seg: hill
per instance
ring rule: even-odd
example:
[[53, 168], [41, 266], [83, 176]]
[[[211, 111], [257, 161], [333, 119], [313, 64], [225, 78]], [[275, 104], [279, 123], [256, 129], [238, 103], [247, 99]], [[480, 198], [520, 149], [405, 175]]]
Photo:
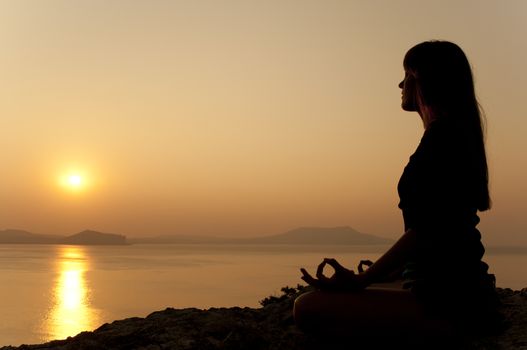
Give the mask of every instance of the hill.
[[67, 237], [62, 239], [61, 244], [82, 245], [122, 245], [127, 244], [125, 236], [116, 234], [98, 232], [96, 231], [86, 230], [81, 232]]
[[13, 229], [0, 230], [0, 244], [54, 244], [63, 237], [61, 236], [55, 235], [37, 234], [22, 230]]
[[0, 244], [60, 244], [83, 245], [120, 245], [127, 244], [126, 237], [122, 235], [86, 230], [79, 233], [68, 236], [37, 234], [22, 230], [12, 229], [8, 229], [0, 231]]
[[86, 230], [72, 235], [66, 236], [37, 234], [26, 231], [11, 229], [0, 231], [0, 244], [60, 244], [83, 245], [109, 245], [140, 244], [254, 244], [311, 245], [370, 245], [391, 244], [393, 240], [359, 232], [350, 227], [343, 226], [341, 227], [304, 227], [295, 229], [279, 234], [265, 236], [245, 238], [229, 238], [209, 236], [183, 235], [166, 235], [128, 239], [123, 235]]
[[347, 226], [326, 228], [320, 227], [304, 227], [291, 230], [284, 233], [266, 236], [247, 238], [228, 238], [205, 236], [177, 235], [165, 235], [153, 237], [133, 238], [129, 240], [130, 243], [143, 244], [244, 244], [260, 244], [309, 245], [367, 245], [388, 244], [394, 241], [389, 239], [367, 234], [361, 233]]
[[333, 227], [329, 228], [317, 227], [304, 227], [291, 230], [281, 234], [254, 238], [246, 240], [252, 243], [281, 244], [310, 244], [323, 245], [330, 244], [361, 245], [384, 244], [389, 244], [393, 240], [368, 234], [361, 233], [347, 226], [341, 227]]

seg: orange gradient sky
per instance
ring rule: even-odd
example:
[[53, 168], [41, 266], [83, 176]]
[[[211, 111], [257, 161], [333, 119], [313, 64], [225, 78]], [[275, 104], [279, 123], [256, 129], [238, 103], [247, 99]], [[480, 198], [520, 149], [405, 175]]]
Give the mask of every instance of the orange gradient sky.
[[[297, 227], [350, 225], [360, 231], [395, 238], [403, 232], [395, 185], [423, 130], [417, 114], [401, 111], [399, 83], [403, 76], [402, 59], [408, 47], [427, 39], [453, 40], [465, 50], [474, 68], [477, 92], [488, 119], [488, 148], [494, 209], [481, 215], [485, 244], [527, 244], [527, 154], [527, 107], [526, 101], [527, 71], [527, 1], [388, 1], [287, 1], [152, 1], [52, 0], [46, 1], [0, 0], [0, 113], [2, 174], [0, 184], [0, 228], [19, 228], [35, 232], [69, 234], [88, 228], [134, 236], [172, 233], [247, 236], [276, 233]], [[72, 175], [82, 176], [82, 183], [77, 189], [60, 184], [60, 179]]]

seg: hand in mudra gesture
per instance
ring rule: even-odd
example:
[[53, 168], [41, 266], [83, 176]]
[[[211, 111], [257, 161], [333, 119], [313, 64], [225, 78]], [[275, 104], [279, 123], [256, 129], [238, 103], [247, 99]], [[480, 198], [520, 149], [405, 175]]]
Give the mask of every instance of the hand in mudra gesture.
[[[365, 277], [363, 273], [355, 274], [355, 272], [344, 267], [334, 259], [330, 258], [325, 258], [319, 266], [317, 267], [316, 278], [312, 277], [304, 268], [300, 269], [303, 275], [301, 279], [310, 285], [320, 290], [341, 291], [359, 291], [365, 288], [367, 285]], [[335, 272], [331, 277], [326, 277], [324, 274], [324, 267], [327, 265], [331, 266]]]

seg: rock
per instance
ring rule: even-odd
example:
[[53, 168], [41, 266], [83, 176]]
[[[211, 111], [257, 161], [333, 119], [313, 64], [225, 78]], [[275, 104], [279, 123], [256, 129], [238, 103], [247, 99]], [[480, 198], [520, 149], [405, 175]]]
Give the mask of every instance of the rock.
[[481, 349], [527, 349], [527, 287], [519, 291], [513, 291], [509, 289], [505, 290], [498, 288], [498, 290], [502, 304], [501, 311], [504, 315], [506, 319], [506, 328], [504, 332], [497, 336], [491, 336], [473, 341], [475, 345], [479, 345]]
[[[85, 350], [125, 349], [158, 350], [164, 349], [187, 350], [212, 350], [216, 349], [229, 350], [272, 350], [329, 349], [328, 343], [304, 334], [295, 326], [291, 311], [295, 297], [308, 289], [300, 286], [296, 288], [282, 288], [283, 295], [269, 297], [261, 301], [262, 307], [257, 309], [251, 308], [214, 308], [203, 310], [193, 308], [181, 309], [170, 308], [152, 313], [145, 318], [130, 318], [103, 325], [92, 332], [84, 332], [64, 340], [59, 340], [37, 345], [23, 345], [19, 347], [2, 347], [0, 350]], [[502, 304], [501, 311], [506, 317], [506, 329], [497, 335], [469, 337], [460, 340], [456, 347], [460, 349], [527, 349], [527, 288], [517, 291], [498, 288]], [[335, 343], [334, 348], [341, 348]]]

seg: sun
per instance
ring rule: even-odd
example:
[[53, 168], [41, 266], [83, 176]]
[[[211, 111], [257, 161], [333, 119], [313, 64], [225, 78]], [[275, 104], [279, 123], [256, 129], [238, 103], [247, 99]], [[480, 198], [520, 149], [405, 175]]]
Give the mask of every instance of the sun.
[[65, 172], [60, 178], [59, 181], [61, 187], [69, 192], [73, 193], [77, 193], [84, 192], [87, 186], [87, 179], [84, 173], [76, 171]]
[[68, 176], [67, 181], [69, 185], [70, 186], [74, 188], [78, 188], [82, 186], [83, 182], [83, 179], [81, 175], [76, 174], [72, 174]]

